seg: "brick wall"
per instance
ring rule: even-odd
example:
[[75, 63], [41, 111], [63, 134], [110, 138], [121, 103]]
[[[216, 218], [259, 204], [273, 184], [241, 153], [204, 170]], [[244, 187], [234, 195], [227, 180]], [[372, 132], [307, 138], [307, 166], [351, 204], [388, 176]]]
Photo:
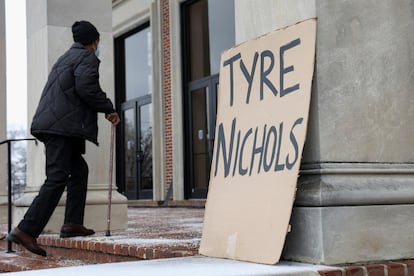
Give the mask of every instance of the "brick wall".
[[414, 276], [414, 260], [402, 260], [400, 261], [393, 261], [380, 263], [364, 264], [356, 264], [340, 268], [330, 270], [318, 271], [321, 276]]
[[171, 69], [170, 46], [170, 39], [169, 0], [161, 0], [162, 32], [162, 47], [163, 51], [162, 60], [163, 74], [162, 78], [164, 103], [164, 113], [165, 149], [165, 188], [164, 195], [169, 188], [173, 175], [173, 162], [172, 158], [173, 158], [172, 150], [173, 146], [172, 135], [172, 110], [171, 87]]

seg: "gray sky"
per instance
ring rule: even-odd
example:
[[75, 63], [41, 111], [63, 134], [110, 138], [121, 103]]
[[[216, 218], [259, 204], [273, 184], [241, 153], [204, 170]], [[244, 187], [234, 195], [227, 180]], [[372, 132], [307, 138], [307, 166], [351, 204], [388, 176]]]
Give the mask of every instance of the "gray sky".
[[7, 65], [7, 121], [8, 129], [25, 128], [27, 127], [27, 66], [26, 31], [25, 0], [6, 0], [6, 37]]

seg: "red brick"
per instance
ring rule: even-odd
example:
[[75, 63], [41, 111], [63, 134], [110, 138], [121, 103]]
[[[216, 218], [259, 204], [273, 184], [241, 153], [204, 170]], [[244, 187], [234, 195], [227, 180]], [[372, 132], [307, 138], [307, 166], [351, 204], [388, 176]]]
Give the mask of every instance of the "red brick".
[[414, 276], [414, 260], [408, 260], [404, 262], [407, 266], [407, 275], [410, 276]]
[[62, 248], [66, 248], [67, 246], [67, 240], [65, 239], [61, 239], [61, 243], [60, 243]]
[[93, 251], [95, 251], [95, 242], [92, 241], [88, 243], [88, 250]]
[[72, 239], [71, 241], [70, 239], [70, 248], [76, 248], [77, 241]]
[[183, 253], [181, 252], [179, 252], [175, 251], [177, 252], [172, 252], [170, 253], [170, 257], [183, 257]]
[[138, 257], [138, 248], [135, 246], [130, 246], [129, 249], [129, 256]]
[[75, 248], [78, 249], [82, 249], [82, 241], [79, 240], [77, 241], [76, 242]]
[[41, 237], [40, 237], [36, 239], [38, 244], [41, 244], [46, 245], [46, 240]]
[[79, 251], [75, 249], [73, 249], [69, 251], [62, 253], [64, 252], [60, 252], [60, 256], [61, 255], [67, 258], [72, 258], [74, 259], [79, 257], [78, 254], [79, 256]]
[[163, 249], [162, 252], [161, 256], [162, 254], [162, 258], [168, 258], [169, 256], [169, 251], [165, 249]]
[[50, 244], [48, 244], [48, 239], [46, 238], [38, 238], [37, 241], [39, 244], [50, 246]]
[[81, 246], [80, 249], [87, 250], [87, 248], [88, 242], [86, 240], [82, 240], [81, 242]]
[[73, 257], [77, 257], [75, 258], [81, 260], [85, 259], [85, 251], [78, 249], [73, 251], [74, 253]]
[[114, 254], [118, 255], [121, 254], [121, 244], [115, 244], [114, 247]]
[[364, 268], [360, 266], [350, 266], [345, 268], [345, 275], [348, 276], [365, 276], [364, 273]]
[[100, 252], [102, 250], [101, 247], [101, 243], [97, 242], [96, 242], [94, 246], [95, 246], [95, 250], [96, 252]]
[[106, 252], [110, 254], [114, 254], [115, 251], [114, 248], [115, 247], [114, 244], [107, 244], [106, 251]]
[[184, 251], [183, 254], [184, 257], [194, 256], [194, 253], [190, 251]]
[[322, 276], [342, 276], [343, 274], [342, 275], [342, 270], [324, 270], [322, 271], [318, 271], [318, 273]]
[[103, 253], [100, 259], [102, 263], [106, 263], [110, 262], [110, 255], [104, 254]]
[[83, 257], [80, 259], [87, 259], [88, 255], [88, 251], [84, 250], [83, 250], [79, 253], [81, 253], [81, 257]]
[[154, 259], [158, 259], [162, 258], [162, 251], [159, 249], [154, 249]]
[[386, 264], [387, 266], [388, 272], [388, 276], [403, 276], [405, 275], [405, 271], [404, 264], [400, 263], [392, 262]]
[[385, 270], [386, 266], [382, 264], [373, 264], [371, 265], [367, 265], [365, 266], [367, 270], [368, 276], [385, 276]]
[[96, 253], [92, 251], [89, 251], [88, 254], [87, 259], [91, 261], [94, 261], [96, 255], [100, 253]]
[[154, 249], [150, 248], [146, 248], [145, 251], [146, 260], [147, 259], [153, 259], [154, 257]]
[[142, 258], [140, 259], [145, 259], [146, 257], [145, 252], [145, 248], [141, 247], [140, 246], [137, 250], [137, 257]]
[[[171, 119], [172, 115], [170, 106], [171, 104], [171, 65], [170, 42], [170, 33], [169, 29], [170, 25], [169, 19], [169, 11], [170, 9], [168, 0], [163, 0], [161, 4], [162, 8], [161, 14], [162, 20], [162, 32], [161, 32], [163, 44], [165, 46], [163, 50], [163, 77], [165, 112], [164, 118], [165, 132], [165, 144], [167, 145], [172, 143], [172, 137], [171, 132], [172, 126]], [[166, 172], [165, 177], [165, 183], [170, 183], [172, 176], [172, 150], [167, 147], [165, 157], [165, 168]]]
[[107, 248], [108, 244], [106, 243], [101, 243], [101, 246], [100, 244], [101, 251], [102, 253], [106, 253], [107, 252]]
[[121, 250], [120, 254], [124, 256], [128, 256], [129, 254], [129, 246], [127, 245], [121, 245]]

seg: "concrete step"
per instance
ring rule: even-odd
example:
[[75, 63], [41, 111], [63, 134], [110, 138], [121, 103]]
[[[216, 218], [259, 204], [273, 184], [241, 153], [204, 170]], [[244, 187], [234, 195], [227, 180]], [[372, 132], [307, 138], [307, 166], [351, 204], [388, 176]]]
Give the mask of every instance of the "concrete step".
[[127, 262], [107, 264], [88, 265], [77, 267], [68, 267], [44, 270], [39, 270], [22, 272], [12, 275], [33, 276], [56, 276], [89, 275], [110, 276], [114, 275], [133, 276], [137, 275], [156, 276], [162, 275], [181, 276], [218, 276], [248, 276], [262, 275], [305, 276], [315, 276], [319, 275], [317, 271], [320, 269], [325, 269], [328, 267], [286, 262], [282, 262], [276, 265], [267, 265], [222, 259], [198, 256], [194, 257], [175, 258], [152, 260], [133, 262]]
[[[47, 268], [84, 265], [85, 264], [92, 264], [133, 261], [192, 256], [197, 255], [198, 251], [198, 242], [176, 241], [172, 242], [168, 239], [148, 239], [142, 240], [133, 238], [125, 240], [119, 240], [115, 237], [107, 237], [97, 235], [89, 237], [80, 237], [63, 239], [56, 235], [43, 235], [38, 238], [38, 244], [47, 251], [48, 257], [44, 258], [30, 253], [20, 246], [13, 244], [13, 249], [16, 253], [1, 253], [0, 264], [0, 271], [9, 272]], [[0, 249], [4, 252], [6, 252], [7, 244], [3, 239], [0, 243]]]
[[[77, 275], [92, 275], [89, 271], [94, 271], [94, 275], [113, 275], [123, 267], [131, 268], [130, 273], [124, 275], [136, 275], [137, 270], [145, 272], [147, 268], [155, 272], [164, 268], [167, 275], [195, 275], [200, 276], [204, 273], [213, 272], [207, 275], [238, 275], [219, 273], [223, 266], [238, 267], [238, 272], [243, 271], [248, 267], [254, 271], [259, 272], [261, 268], [257, 265], [251, 265], [241, 262], [200, 257], [174, 258], [197, 255], [201, 234], [204, 210], [195, 208], [128, 208], [128, 228], [124, 231], [113, 231], [111, 237], [106, 237], [102, 231], [92, 236], [62, 239], [57, 235], [41, 235], [37, 242], [50, 254], [46, 258], [32, 254], [20, 247], [13, 245], [15, 253], [5, 253], [7, 244], [5, 240], [1, 240], [7, 228], [5, 224], [0, 224], [0, 272], [8, 272], [30, 270], [35, 275], [64, 275], [54, 269], [42, 270], [37, 269], [54, 268], [69, 271], [73, 276], [74, 270]], [[302, 271], [300, 275], [316, 275], [331, 276], [354, 275], [383, 275], [414, 276], [414, 260], [398, 260], [388, 261], [384, 260], [375, 263], [365, 264], [352, 264], [335, 267], [313, 266], [308, 264], [286, 263], [265, 267], [272, 270], [271, 274], [265, 275], [286, 275], [285, 266], [290, 269], [304, 270], [304, 266], [312, 271]], [[114, 274], [101, 274], [101, 271], [109, 271]], [[93, 267], [89, 264], [103, 264]], [[185, 274], [173, 274], [176, 272], [182, 272]], [[85, 270], [86, 274], [78, 273]], [[253, 273], [247, 275], [258, 275]]]
[[[62, 239], [56, 234], [47, 234], [39, 236], [38, 243], [48, 252], [48, 263], [53, 263], [56, 257], [56, 267], [61, 266], [62, 260], [70, 260], [74, 262], [68, 262], [67, 267], [79, 260], [87, 264], [91, 263], [95, 264], [113, 262], [145, 260], [189, 256], [197, 255], [200, 241], [204, 210], [200, 208], [128, 208], [128, 229], [121, 231], [111, 231], [111, 236], [106, 237], [104, 232], [97, 232], [94, 236]], [[10, 271], [37, 269], [37, 267], [30, 267], [31, 261], [28, 259], [26, 268], [22, 265]], [[4, 267], [10, 267], [10, 258], [6, 257], [4, 263], [0, 258], [0, 271]], [[25, 258], [34, 254], [28, 253], [20, 255], [24, 249], [12, 245], [18, 251], [18, 255]], [[7, 226], [3, 223], [0, 227], [0, 240], [6, 231]], [[3, 239], [0, 243], [0, 251], [4, 252], [7, 244]]]
[[62, 239], [55, 235], [45, 235], [39, 237], [38, 242], [49, 254], [56, 256], [62, 256], [75, 259], [87, 259], [91, 261], [99, 263], [108, 262], [113, 262], [133, 260], [146, 260], [190, 256], [198, 254], [199, 240], [194, 241], [167, 239], [141, 239], [137, 238], [119, 239], [115, 236], [105, 237], [103, 234], [89, 237], [79, 237]]
[[[354, 275], [381, 275], [414, 276], [414, 260], [399, 260], [365, 264], [355, 264], [344, 266], [324, 266], [287, 262], [283, 261], [275, 266], [268, 266], [243, 262], [197, 256], [197, 247], [181, 245], [172, 246], [167, 243], [154, 245], [136, 245], [116, 242], [107, 237], [98, 237], [61, 239], [56, 235], [47, 235], [39, 237], [39, 242], [47, 251], [49, 255], [45, 257], [38, 256], [30, 253], [19, 246], [13, 245], [14, 253], [6, 253], [6, 244], [4, 240], [0, 241], [0, 272], [14, 272], [30, 270], [34, 272], [41, 269], [76, 267], [76, 271], [91, 271], [98, 272], [101, 268], [105, 270], [112, 268], [111, 273], [102, 275], [113, 275], [112, 272], [126, 266], [130, 269], [131, 273], [136, 270], [155, 273], [146, 275], [157, 275], [155, 272], [161, 269], [167, 270], [170, 265], [172, 269], [168, 275], [194, 275], [186, 265], [195, 266], [194, 269], [201, 269], [199, 274], [205, 270], [212, 274], [207, 275], [246, 275], [236, 273], [247, 272], [247, 268], [251, 270], [249, 275], [255, 275], [263, 269], [269, 270], [274, 275], [314, 275], [331, 276]], [[120, 263], [118, 265], [99, 267], [86, 268], [93, 264], [108, 264], [110, 263]], [[227, 274], [223, 272], [224, 267], [230, 271], [230, 265], [233, 270]], [[56, 275], [59, 270], [50, 270], [51, 275]], [[61, 270], [72, 274], [74, 270]], [[195, 256], [195, 260], [187, 256]], [[174, 258], [186, 256], [188, 258]], [[47, 271], [41, 271], [42, 275]]]

